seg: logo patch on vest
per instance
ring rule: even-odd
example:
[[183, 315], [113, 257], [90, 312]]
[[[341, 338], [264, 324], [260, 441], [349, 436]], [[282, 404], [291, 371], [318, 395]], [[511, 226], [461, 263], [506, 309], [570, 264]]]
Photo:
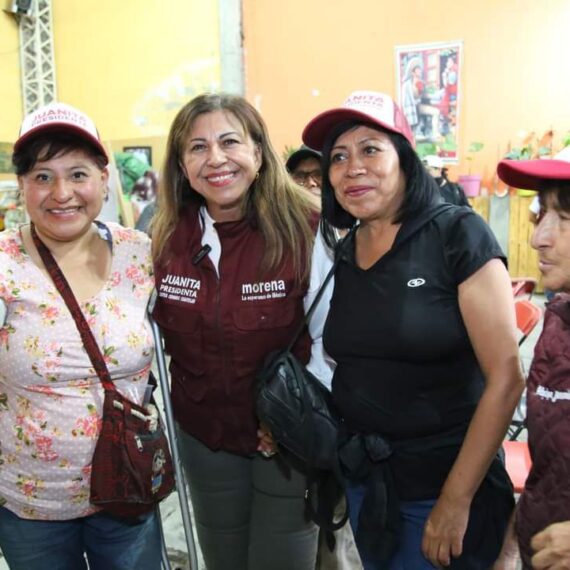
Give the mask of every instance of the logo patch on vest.
[[540, 398], [555, 404], [558, 401], [566, 401], [570, 400], [570, 390], [562, 391], [552, 390], [543, 386], [538, 386], [536, 391], [536, 395]]
[[241, 287], [241, 301], [254, 301], [271, 299], [282, 298], [286, 297], [287, 294], [284, 280], [272, 280], [272, 281], [249, 283], [243, 283]]
[[197, 296], [201, 286], [201, 280], [168, 273], [161, 282], [158, 288], [158, 295], [163, 298], [171, 300], [180, 301], [193, 304], [196, 303]]

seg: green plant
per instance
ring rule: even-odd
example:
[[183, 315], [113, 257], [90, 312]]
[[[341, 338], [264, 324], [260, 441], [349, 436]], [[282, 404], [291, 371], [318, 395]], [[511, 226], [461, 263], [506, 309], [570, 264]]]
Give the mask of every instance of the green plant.
[[[535, 132], [532, 132], [526, 135], [522, 140], [522, 145], [519, 147], [514, 147], [507, 152], [504, 158], [514, 160], [529, 160], [552, 155], [552, 150], [553, 130], [548, 130], [543, 134], [542, 138], [535, 137]], [[570, 144], [570, 132], [567, 138]]]
[[416, 145], [416, 151], [420, 158], [423, 158], [428, 155], [434, 155], [438, 154], [438, 148], [436, 144], [432, 142], [418, 142]]
[[291, 155], [299, 149], [296, 147], [285, 145], [285, 147], [282, 153], [282, 158], [284, 162], [288, 162], [287, 161]]
[[467, 154], [466, 159], [468, 162], [469, 167], [468, 168], [468, 174], [471, 175], [472, 164], [474, 157], [474, 155], [480, 151], [484, 148], [484, 144], [480, 142], [471, 142], [467, 150]]
[[527, 160], [531, 159], [533, 155], [533, 151], [532, 147], [527, 145], [522, 147], [513, 148], [505, 155], [504, 159], [517, 160]]

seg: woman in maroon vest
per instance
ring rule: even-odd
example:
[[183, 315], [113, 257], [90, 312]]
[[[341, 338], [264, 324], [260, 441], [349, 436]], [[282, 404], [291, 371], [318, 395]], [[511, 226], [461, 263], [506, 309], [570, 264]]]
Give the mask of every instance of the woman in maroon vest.
[[[152, 232], [158, 300], [154, 315], [163, 331], [171, 362], [173, 410], [179, 429], [179, 440], [197, 523], [199, 540], [208, 570], [313, 570], [315, 562], [318, 530], [304, 516], [305, 479], [300, 471], [286, 467], [273, 451], [271, 439], [261, 430], [254, 412], [254, 376], [269, 352], [287, 346], [303, 316], [303, 298], [307, 288], [308, 262], [313, 240], [311, 220], [317, 217], [309, 195], [291, 180], [269, 140], [267, 130], [259, 113], [241, 97], [226, 95], [200, 95], [180, 110], [171, 128], [156, 217]], [[303, 362], [308, 361], [310, 340], [305, 334], [294, 349]]]
[[538, 253], [544, 288], [564, 292], [547, 304], [542, 333], [538, 341], [527, 384], [527, 419], [529, 447], [533, 464], [504, 545], [501, 559], [494, 568], [501, 570], [515, 568], [517, 553], [517, 539], [524, 568], [545, 569], [570, 568], [570, 444], [570, 298], [567, 294], [570, 289], [570, 148], [559, 154], [556, 160], [502, 161], [498, 167], [498, 176], [511, 187], [538, 190], [541, 209], [531, 243]]

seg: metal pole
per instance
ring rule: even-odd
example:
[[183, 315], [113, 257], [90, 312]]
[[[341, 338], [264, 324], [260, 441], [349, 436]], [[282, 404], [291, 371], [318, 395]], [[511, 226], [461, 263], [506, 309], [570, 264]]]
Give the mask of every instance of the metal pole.
[[198, 561], [188, 500], [185, 478], [178, 450], [176, 431], [170, 396], [170, 389], [161, 333], [159, 327], [152, 317], [152, 312], [156, 298], [156, 290], [149, 301], [148, 315], [154, 338], [159, 377], [159, 383], [163, 399], [166, 426], [171, 448], [176, 484], [176, 489], [178, 494], [189, 559], [190, 570], [198, 570]]
[[168, 556], [168, 553], [165, 540], [164, 531], [160, 514], [160, 509], [158, 505], [156, 508], [156, 514], [158, 522], [161, 542], [161, 556], [162, 570], [172, 570]]

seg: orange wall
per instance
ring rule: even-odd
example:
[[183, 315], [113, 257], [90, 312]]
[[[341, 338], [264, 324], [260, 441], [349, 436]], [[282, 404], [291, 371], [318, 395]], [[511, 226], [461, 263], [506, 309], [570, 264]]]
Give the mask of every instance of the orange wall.
[[396, 95], [394, 46], [463, 39], [463, 69], [459, 135], [460, 164], [451, 170], [452, 177], [467, 170], [465, 151], [471, 141], [482, 141], [486, 147], [474, 157], [473, 170], [484, 174], [486, 187], [493, 191], [495, 164], [510, 146], [519, 146], [518, 134], [522, 131], [536, 131], [538, 136], [550, 128], [555, 128], [555, 146], [570, 129], [570, 65], [567, 35], [570, 24], [570, 2], [566, 0], [485, 0], [470, 3], [453, 0], [402, 0], [395, 2], [384, 0], [289, 0], [277, 3], [264, 0], [243, 0], [247, 97], [260, 109], [268, 124], [273, 142], [280, 153], [286, 145], [299, 145], [302, 128], [317, 113], [342, 102], [348, 93], [356, 89], [374, 89]]

